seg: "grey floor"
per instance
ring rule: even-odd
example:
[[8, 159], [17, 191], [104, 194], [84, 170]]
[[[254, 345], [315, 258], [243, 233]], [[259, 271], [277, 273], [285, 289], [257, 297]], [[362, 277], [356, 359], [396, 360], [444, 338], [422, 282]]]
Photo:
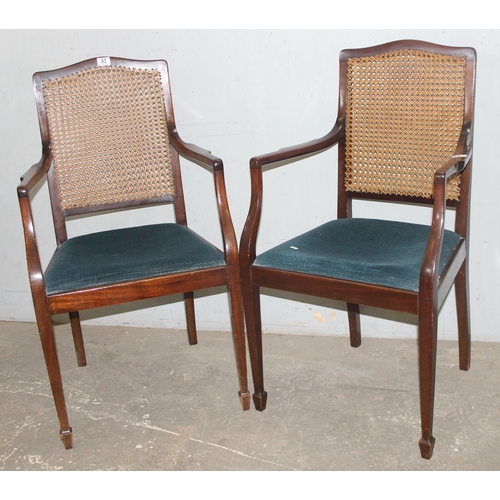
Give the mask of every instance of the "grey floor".
[[68, 324], [55, 327], [70, 420], [74, 434], [74, 449], [64, 450], [57, 434], [59, 430], [35, 324], [0, 322], [0, 470], [9, 471], [373, 471], [495, 471], [500, 470], [500, 343], [473, 343], [472, 370], [463, 373], [457, 366], [458, 353], [456, 342], [439, 341], [435, 419], [436, 448], [431, 461], [420, 459], [418, 443], [420, 425], [415, 340], [365, 340], [359, 349], [350, 348], [348, 338], [264, 335], [266, 382], [269, 398], [265, 412], [240, 410], [231, 334], [200, 332], [198, 346], [188, 346], [185, 331], [84, 326], [88, 366], [78, 369]]

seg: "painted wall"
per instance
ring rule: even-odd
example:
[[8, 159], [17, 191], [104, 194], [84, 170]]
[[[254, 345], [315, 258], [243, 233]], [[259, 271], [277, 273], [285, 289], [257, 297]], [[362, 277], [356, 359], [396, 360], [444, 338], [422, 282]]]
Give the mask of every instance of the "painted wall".
[[[499, 31], [483, 30], [184, 30], [4, 30], [0, 32], [3, 67], [0, 78], [0, 134], [3, 156], [0, 189], [1, 228], [0, 255], [0, 320], [34, 321], [34, 316], [26, 269], [23, 235], [15, 189], [20, 175], [40, 158], [40, 139], [30, 76], [36, 71], [58, 68], [88, 58], [105, 55], [145, 59], [163, 58], [169, 62], [177, 125], [182, 138], [210, 150], [224, 160], [229, 200], [238, 237], [241, 233], [248, 209], [250, 190], [248, 162], [252, 156], [319, 137], [330, 129], [336, 118], [338, 83], [338, 54], [341, 49], [373, 45], [401, 38], [414, 38], [450, 45], [474, 46], [478, 53], [478, 66], [474, 169], [472, 198], [471, 295], [473, 339], [500, 341], [498, 314], [500, 299], [500, 234], [498, 224], [500, 205], [495, 189], [499, 184], [500, 173], [494, 165], [500, 108], [497, 97], [500, 86]], [[262, 251], [335, 216], [336, 204], [335, 149], [317, 157], [266, 173], [263, 220], [258, 251]], [[294, 334], [345, 335], [348, 331], [344, 304], [273, 292], [263, 297], [263, 319], [265, 331]], [[83, 318], [92, 323], [174, 328], [186, 325], [180, 296], [132, 305], [83, 313]], [[194, 165], [184, 162], [189, 224], [213, 243], [221, 243], [210, 174]], [[365, 308], [361, 326], [365, 337], [416, 337], [415, 318]], [[137, 215], [117, 213], [72, 221], [69, 235], [79, 234], [93, 227], [103, 230], [117, 224], [136, 224], [146, 220], [157, 221], [173, 217], [170, 208], [156, 208]], [[230, 330], [227, 295], [207, 292], [196, 299], [199, 330]], [[41, 185], [34, 198], [37, 235], [45, 264], [55, 245], [46, 187]], [[410, 220], [429, 222], [430, 212], [408, 207], [395, 213], [392, 206], [363, 203], [355, 205], [355, 215], [394, 218], [402, 216]], [[456, 339], [455, 298], [450, 294], [440, 315], [440, 338]]]

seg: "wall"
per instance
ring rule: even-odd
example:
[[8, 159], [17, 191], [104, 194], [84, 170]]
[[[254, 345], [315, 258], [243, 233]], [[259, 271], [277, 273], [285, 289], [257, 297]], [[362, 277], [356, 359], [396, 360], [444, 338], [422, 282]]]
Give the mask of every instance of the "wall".
[[[169, 63], [177, 124], [182, 137], [212, 151], [224, 159], [229, 200], [238, 237], [241, 233], [249, 203], [249, 182], [248, 161], [252, 156], [318, 137], [329, 131], [336, 117], [338, 82], [338, 54], [341, 49], [366, 46], [403, 38], [416, 38], [449, 45], [474, 46], [478, 53], [478, 66], [474, 172], [472, 197], [471, 292], [471, 313], [474, 339], [500, 341], [498, 318], [500, 259], [500, 234], [496, 228], [500, 207], [495, 191], [500, 175], [493, 162], [498, 131], [499, 107], [496, 97], [500, 82], [498, 55], [500, 31], [480, 30], [58, 30], [0, 30], [3, 70], [0, 76], [0, 134], [2, 145], [2, 181], [0, 185], [1, 232], [0, 253], [0, 320], [34, 321], [34, 317], [26, 270], [23, 235], [15, 189], [20, 175], [40, 158], [40, 141], [31, 81], [34, 71], [57, 68], [101, 54], [144, 59], [165, 58]], [[265, 199], [259, 251], [335, 216], [336, 199], [335, 150], [303, 162], [265, 173]], [[344, 335], [348, 332], [344, 305], [271, 292], [263, 297], [263, 319], [266, 331], [295, 334]], [[145, 303], [84, 313], [86, 322], [143, 326], [184, 327], [184, 312], [179, 296]], [[189, 223], [209, 240], [220, 243], [210, 174], [194, 165], [184, 163]], [[362, 326], [365, 337], [415, 337], [415, 318], [397, 316], [388, 312], [364, 309]], [[229, 330], [228, 302], [224, 293], [198, 294], [197, 307], [199, 330]], [[41, 185], [34, 198], [37, 234], [45, 263], [55, 246], [46, 187]], [[170, 209], [148, 209], [146, 215], [114, 214], [97, 217], [97, 229], [104, 229], [116, 224], [136, 224], [150, 217], [156, 221], [172, 215]], [[429, 221], [429, 213], [410, 208], [394, 214], [393, 208], [364, 203], [355, 206], [355, 214], [392, 218], [402, 215], [412, 220]], [[456, 325], [453, 293], [440, 314], [439, 338], [456, 338]], [[91, 219], [85, 218], [71, 222], [71, 236], [89, 229]]]

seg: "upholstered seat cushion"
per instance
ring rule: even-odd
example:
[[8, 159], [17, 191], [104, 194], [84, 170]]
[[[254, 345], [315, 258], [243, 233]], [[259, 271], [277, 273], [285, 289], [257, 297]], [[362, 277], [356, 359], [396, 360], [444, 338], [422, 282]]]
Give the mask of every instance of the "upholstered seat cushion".
[[[292, 239], [259, 255], [253, 265], [284, 270], [385, 286], [414, 291], [418, 291], [420, 270], [430, 231], [430, 226], [409, 223], [369, 219], [353, 218], [331, 221]], [[439, 268], [440, 274], [459, 242], [460, 236], [446, 229]]]
[[221, 266], [226, 265], [223, 253], [189, 229], [175, 223], [168, 223], [106, 231], [71, 238], [62, 244], [45, 274], [46, 289], [49, 295], [69, 291], [140, 279]]

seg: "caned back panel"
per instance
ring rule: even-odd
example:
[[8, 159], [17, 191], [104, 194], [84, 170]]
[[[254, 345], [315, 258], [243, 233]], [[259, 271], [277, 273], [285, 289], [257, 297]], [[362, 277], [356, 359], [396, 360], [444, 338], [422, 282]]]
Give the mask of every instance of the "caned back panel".
[[62, 211], [68, 210], [174, 196], [174, 189], [167, 122], [163, 90], [160, 71], [153, 69], [142, 69], [114, 66], [104, 66], [85, 69], [64, 77], [43, 80], [43, 89], [56, 182]]
[[[412, 49], [404, 49], [373, 56], [347, 59], [347, 67], [345, 183], [347, 191], [353, 192], [433, 198], [433, 173], [454, 154], [463, 123], [466, 58], [443, 55]], [[447, 199], [459, 200], [460, 176], [456, 175], [447, 185]]]

